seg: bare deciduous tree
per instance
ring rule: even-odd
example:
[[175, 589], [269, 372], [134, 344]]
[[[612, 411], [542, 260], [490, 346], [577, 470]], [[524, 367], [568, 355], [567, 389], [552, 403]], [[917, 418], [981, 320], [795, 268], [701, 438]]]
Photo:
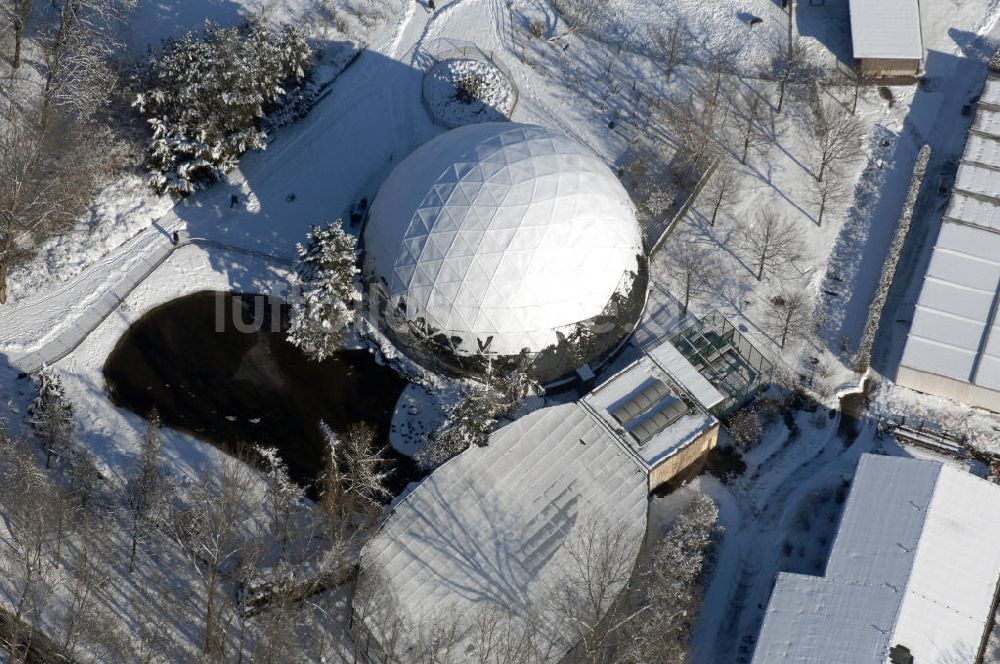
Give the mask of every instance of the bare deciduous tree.
[[846, 183], [838, 168], [828, 169], [823, 180], [813, 179], [810, 183], [810, 200], [816, 208], [817, 212], [816, 221], [817, 225], [821, 225], [826, 213], [834, 209], [847, 200]]
[[375, 445], [375, 434], [371, 427], [361, 424], [350, 427], [344, 436], [337, 435], [325, 423], [321, 423], [327, 445], [324, 471], [319, 480], [319, 504], [329, 519], [334, 540], [349, 541], [358, 531], [370, 526], [381, 512], [382, 504], [393, 495], [385, 484], [392, 472], [391, 467], [381, 448]]
[[167, 479], [161, 467], [159, 429], [161, 422], [158, 412], [154, 409], [149, 416], [148, 429], [143, 439], [140, 454], [133, 468], [123, 482], [122, 491], [123, 500], [128, 514], [130, 535], [129, 572], [134, 572], [138, 546], [146, 537], [152, 527], [163, 517], [164, 501], [167, 495]]
[[686, 314], [692, 297], [710, 289], [715, 277], [715, 264], [707, 247], [687, 232], [681, 232], [673, 235], [669, 240], [663, 254], [666, 270], [663, 276], [682, 294], [682, 315]]
[[864, 71], [859, 67], [851, 67], [845, 70], [840, 70], [841, 75], [845, 83], [851, 86], [853, 92], [852, 96], [851, 111], [852, 115], [856, 114], [858, 102], [863, 89], [873, 84], [874, 80], [870, 74]]
[[790, 289], [785, 289], [779, 294], [769, 299], [768, 316], [765, 326], [768, 331], [775, 336], [780, 347], [784, 348], [789, 339], [800, 338], [810, 333], [813, 325], [812, 316], [813, 305], [805, 291]]
[[745, 241], [755, 278], [759, 281], [763, 279], [764, 273], [775, 273], [783, 267], [793, 263], [801, 258], [804, 251], [799, 232], [782, 216], [772, 208], [763, 208], [756, 216], [755, 220], [747, 227]]
[[12, 67], [16, 69], [20, 68], [22, 61], [22, 53], [23, 37], [25, 28], [32, 15], [33, 0], [9, 0], [5, 4], [6, 13], [9, 21], [13, 28], [14, 43], [13, 48]]
[[725, 126], [725, 118], [720, 118], [720, 109], [728, 108], [730, 104], [724, 103], [732, 95], [729, 83], [730, 67], [727, 59], [723, 55], [718, 55], [713, 59], [707, 77], [702, 80], [699, 86], [698, 96], [701, 100], [701, 107], [695, 120], [702, 130], [698, 133], [694, 149], [695, 161], [701, 161], [708, 153], [712, 142], [720, 132], [719, 128]]
[[187, 557], [193, 578], [199, 579], [202, 605], [202, 652], [216, 662], [225, 659], [226, 637], [223, 620], [227, 598], [223, 590], [223, 581], [227, 569], [242, 560], [254, 557], [258, 543], [246, 531], [246, 521], [249, 515], [259, 514], [261, 507], [259, 493], [253, 485], [253, 470], [239, 459], [225, 458], [220, 470], [208, 472], [189, 488], [187, 505], [176, 507], [170, 518], [169, 532]]
[[786, 95], [786, 87], [789, 82], [795, 81], [806, 64], [806, 52], [803, 44], [798, 37], [794, 37], [789, 43], [787, 48], [783, 54], [776, 62], [776, 78], [779, 83], [779, 98], [775, 109], [776, 113], [781, 113]]
[[111, 66], [111, 56], [118, 45], [109, 26], [122, 17], [124, 12], [135, 7], [137, 0], [62, 0], [56, 25], [44, 32], [42, 42], [45, 65], [45, 78], [39, 110], [40, 125], [44, 133], [50, 128], [52, 109], [61, 107], [83, 118], [88, 118], [106, 103], [117, 82], [117, 77]]
[[865, 130], [860, 120], [839, 104], [826, 104], [816, 95], [812, 107], [810, 133], [812, 139], [816, 165], [814, 177], [818, 181], [822, 181], [828, 170], [847, 165], [863, 156]]
[[62, 617], [62, 634], [60, 645], [62, 653], [71, 660], [75, 660], [80, 649], [82, 639], [92, 642], [100, 639], [94, 639], [95, 623], [99, 621], [103, 612], [95, 595], [108, 583], [112, 576], [109, 564], [113, 539], [104, 521], [93, 506], [84, 508], [80, 507], [76, 513], [74, 545], [67, 561], [69, 600], [61, 607]]
[[746, 164], [750, 151], [768, 143], [768, 136], [765, 129], [764, 123], [766, 119], [766, 105], [762, 96], [754, 88], [749, 88], [734, 98], [735, 112], [738, 117], [740, 160], [740, 164]]
[[630, 539], [624, 525], [611, 523], [597, 515], [592, 515], [579, 522], [566, 546], [568, 560], [565, 577], [554, 589], [553, 600], [556, 610], [562, 615], [571, 631], [571, 641], [576, 643], [576, 660], [588, 661], [594, 658], [627, 621], [608, 622], [603, 618], [629, 580], [634, 563]]
[[687, 27], [681, 18], [675, 17], [671, 22], [665, 33], [659, 29], [654, 29], [652, 33], [654, 43], [663, 56], [666, 77], [669, 81], [672, 76], [676, 65], [680, 63], [680, 58], [687, 49]]
[[80, 214], [85, 210], [98, 182], [113, 165], [108, 163], [108, 151], [99, 149], [101, 135], [94, 133], [88, 136], [83, 127], [70, 127], [56, 136], [42, 134], [33, 122], [19, 115], [11, 121], [0, 123], [0, 304], [7, 302], [7, 275], [10, 269], [29, 259], [44, 240], [69, 229]]
[[13, 587], [15, 596], [13, 609], [10, 613], [5, 638], [11, 662], [17, 662], [28, 655], [24, 646], [30, 639], [30, 627], [27, 621], [36, 622], [44, 601], [52, 593], [42, 590], [50, 581], [57, 541], [59, 537], [56, 512], [62, 509], [62, 496], [51, 483], [44, 470], [38, 465], [29, 449], [0, 430], [0, 502], [4, 507], [6, 529], [0, 537], [0, 547], [3, 551], [0, 561], [5, 576]]
[[714, 227], [719, 213], [727, 210], [738, 201], [738, 191], [739, 181], [738, 172], [728, 160], [721, 160], [710, 180], [706, 185], [702, 195], [710, 207], [709, 225]]

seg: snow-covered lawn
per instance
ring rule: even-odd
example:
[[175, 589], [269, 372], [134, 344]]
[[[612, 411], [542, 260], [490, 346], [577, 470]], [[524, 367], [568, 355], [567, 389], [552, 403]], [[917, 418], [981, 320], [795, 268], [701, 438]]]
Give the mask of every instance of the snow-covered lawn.
[[[459, 38], [504, 56], [520, 94], [513, 119], [557, 127], [591, 147], [609, 163], [621, 167], [638, 138], [663, 130], [651, 123], [649, 109], [658, 99], [686, 99], [715, 54], [728, 54], [737, 72], [751, 78], [769, 72], [788, 32], [788, 17], [773, 0], [725, 0], [707, 5], [699, 0], [614, 0], [603, 5], [593, 25], [574, 30], [543, 0], [457, 0], [439, 2], [433, 14], [412, 0], [374, 0], [336, 6], [344, 24], [369, 41], [370, 48], [345, 72], [308, 117], [279, 131], [267, 152], [247, 155], [230, 179], [170, 210], [170, 202], [152, 197], [134, 177], [111, 184], [97, 199], [90, 228], [49, 244], [35, 263], [11, 276], [12, 304], [0, 309], [0, 353], [12, 361], [71, 329], [98, 295], [115, 291], [129, 272], [162, 248], [174, 228], [228, 245], [289, 258], [309, 226], [345, 216], [352, 202], [372, 197], [389, 169], [439, 131], [420, 104], [423, 73], [411, 59], [425, 40]], [[922, 3], [929, 79], [921, 88], [892, 88], [892, 107], [872, 89], [863, 94], [858, 113], [865, 127], [865, 155], [849, 170], [850, 199], [818, 225], [809, 199], [814, 159], [803, 125], [803, 89], [782, 114], [768, 113], [775, 145], [751, 155], [748, 166], [739, 169], [740, 199], [710, 227], [703, 201], [683, 220], [681, 229], [708, 249], [721, 277], [715, 287], [698, 292], [692, 309], [700, 314], [718, 308], [795, 374], [821, 367], [813, 386], [832, 407], [838, 387], [857, 379], [844, 368], [859, 336], [920, 144], [930, 141], [935, 149], [932, 177], [961, 150], [965, 126], [958, 110], [977, 91], [1000, 11], [995, 0]], [[775, 571], [820, 557], [826, 530], [802, 533], [800, 514], [818, 504], [827, 523], [834, 510], [828, 497], [852, 474], [858, 455], [879, 445], [868, 427], [849, 448], [836, 436], [837, 420], [800, 413], [801, 434], [792, 440], [784, 423], [773, 423], [761, 445], [746, 455], [747, 473], [729, 486], [705, 476], [691, 486], [716, 498], [726, 530], [694, 644], [695, 660], [707, 663], [740, 661], [751, 647]], [[135, 454], [142, 419], [112, 407], [104, 394], [101, 366], [122, 332], [147, 309], [184, 293], [205, 289], [273, 291], [287, 284], [287, 268], [227, 251], [186, 246], [175, 253], [59, 366], [77, 408], [82, 441], [112, 476]], [[320, 5], [304, 0], [276, 3], [253, 0], [166, 0], [141, 4], [127, 39], [135, 53], [198, 26], [205, 17], [225, 22], [268, 7], [274, 18], [308, 16], [319, 25]], [[794, 222], [807, 252], [786, 275], [757, 282], [741, 245], [746, 223], [767, 206]], [[837, 295], [824, 295], [819, 310], [827, 319], [819, 339], [780, 350], [765, 327], [769, 299], [791, 282], [818, 300], [833, 276], [840, 278]], [[998, 418], [889, 386], [875, 395], [874, 411], [947, 417], [974, 433], [980, 445], [1000, 452]], [[847, 0], [828, 0], [822, 5], [798, 2], [793, 24], [827, 72], [845, 52], [842, 13]], [[412, 387], [397, 406], [392, 445], [410, 451], [435, 420], [426, 414], [427, 395]], [[215, 448], [183, 434], [167, 432], [163, 450], [179, 474], [192, 474], [222, 458]], [[682, 17], [691, 45], [671, 81], [666, 80], [654, 30], [667, 31], [674, 17]], [[914, 298], [922, 276], [920, 250], [900, 275], [914, 284], [905, 297], [886, 308], [891, 321]], [[4, 401], [17, 418], [27, 395], [24, 382], [0, 385]], [[883, 356], [891, 358], [906, 331], [891, 324]], [[753, 78], [755, 88], [774, 100], [776, 83]], [[831, 103], [846, 103], [850, 88], [828, 88]], [[937, 228], [932, 220], [914, 231], [931, 241]], [[543, 21], [545, 35], [532, 38], [527, 29], [531, 21]], [[508, 97], [498, 85], [493, 103], [499, 110]], [[657, 258], [654, 276], [671, 269]], [[749, 15], [764, 19], [751, 29]], [[338, 27], [322, 38], [337, 39]]]

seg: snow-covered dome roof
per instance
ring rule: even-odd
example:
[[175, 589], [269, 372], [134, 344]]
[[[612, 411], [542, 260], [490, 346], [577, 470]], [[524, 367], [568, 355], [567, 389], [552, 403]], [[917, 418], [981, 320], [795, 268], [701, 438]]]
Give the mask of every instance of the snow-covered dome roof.
[[459, 353], [474, 354], [482, 342], [490, 353], [513, 355], [526, 348], [535, 353], [557, 342], [555, 332], [600, 314], [616, 291], [629, 286], [642, 252], [640, 234], [628, 193], [608, 167], [588, 149], [560, 133], [542, 127], [505, 122], [470, 125], [444, 133], [417, 149], [391, 172], [375, 198], [365, 230], [365, 272], [382, 280], [393, 305], [401, 302], [407, 319], [420, 319], [449, 336], [462, 338]]

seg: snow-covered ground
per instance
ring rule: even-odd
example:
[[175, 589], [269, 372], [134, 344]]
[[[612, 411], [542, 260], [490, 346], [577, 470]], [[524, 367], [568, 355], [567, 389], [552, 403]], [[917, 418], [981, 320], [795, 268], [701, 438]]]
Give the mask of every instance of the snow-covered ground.
[[[434, 13], [412, 0], [375, 0], [339, 5], [340, 27], [310, 0], [167, 0], [141, 3], [127, 36], [133, 54], [198, 26], [206, 17], [224, 23], [263, 9], [275, 20], [304, 17], [320, 39], [361, 38], [370, 46], [334, 83], [330, 92], [306, 118], [278, 132], [268, 151], [247, 155], [230, 179], [175, 206], [149, 195], [135, 178], [113, 183], [97, 199], [89, 229], [52, 243], [32, 265], [11, 275], [12, 303], [0, 309], [0, 353], [11, 365], [62, 337], [82, 337], [82, 345], [58, 364], [79, 413], [81, 439], [113, 477], [136, 450], [142, 419], [113, 407], [105, 396], [101, 366], [123, 331], [149, 308], [182, 294], [204, 289], [280, 291], [289, 279], [285, 264], [218, 247], [186, 246], [172, 252], [91, 335], [77, 323], [102, 295], [117, 291], [130, 276], [169, 250], [171, 232], [178, 230], [228, 246], [289, 259], [310, 225], [345, 217], [352, 202], [372, 197], [387, 172], [413, 149], [443, 130], [432, 123], [421, 103], [422, 71], [415, 60], [423, 44], [449, 38], [470, 41], [507, 62], [520, 94], [513, 119], [557, 127], [586, 144], [610, 164], [623, 165], [630, 146], [650, 127], [643, 109], [656, 95], [683, 96], [714, 55], [727, 53], [743, 76], [767, 78], [789, 28], [788, 15], [772, 0], [720, 1], [709, 6], [698, 0], [613, 0], [605, 4], [595, 26], [572, 30], [544, 0], [440, 0]], [[710, 250], [722, 277], [717, 287], [697, 294], [694, 311], [722, 310], [768, 352], [799, 373], [804, 357], [817, 356], [826, 373], [814, 387], [832, 405], [838, 387], [852, 379], [844, 367], [858, 340], [919, 147], [927, 141], [933, 146], [932, 177], [961, 152], [966, 124], [959, 111], [977, 91], [998, 32], [996, 0], [970, 0], [962, 3], [922, 2], [928, 78], [921, 87], [892, 88], [892, 107], [871, 89], [858, 103], [868, 148], [851, 172], [852, 201], [816, 225], [809, 202], [811, 157], [799, 114], [792, 110], [773, 116], [774, 145], [740, 170], [740, 200], [709, 227], [704, 204], [696, 205], [681, 226]], [[849, 447], [837, 435], [839, 420], [820, 411], [797, 415], [801, 433], [792, 440], [784, 424], [773, 423], [761, 445], [746, 455], [747, 472], [730, 485], [704, 476], [690, 486], [716, 498], [726, 530], [694, 642], [695, 661], [709, 664], [746, 660], [776, 571], [812, 566], [830, 533], [826, 525], [803, 532], [802, 515], [816, 506], [828, 523], [838, 490], [862, 453], [881, 446], [869, 424]], [[808, 250], [791, 275], [756, 283], [738, 245], [744, 222], [769, 205], [794, 222]], [[842, 277], [841, 293], [819, 305], [827, 320], [820, 341], [780, 351], [763, 327], [767, 301], [790, 279], [817, 298], [832, 273]], [[797, 3], [792, 26], [827, 73], [834, 71], [850, 51], [845, 24], [846, 0], [828, 0], [824, 4]], [[887, 385], [874, 395], [876, 413], [916, 412], [973, 430], [982, 446], [1000, 451], [998, 418]], [[913, 229], [921, 240], [899, 274], [914, 285], [887, 307], [886, 318], [896, 320], [915, 300], [937, 222], [932, 219]], [[213, 446], [171, 431], [165, 437], [165, 453], [179, 473], [194, 473], [222, 458]], [[691, 44], [670, 83], [661, 75], [654, 28], [664, 31], [681, 16]], [[413, 387], [397, 407], [395, 446], [410, 449], [421, 435], [407, 416], [427, 402]], [[876, 350], [876, 371], [891, 365], [905, 338], [905, 327], [893, 325]], [[0, 396], [16, 418], [27, 395], [25, 382], [4, 370]], [[831, 88], [827, 93], [844, 102], [851, 90]], [[527, 27], [540, 20], [545, 34], [533, 38]], [[775, 83], [760, 79], [755, 85], [775, 96]], [[432, 427], [432, 418], [419, 417], [419, 427]], [[658, 259], [653, 275], [669, 269]], [[764, 20], [751, 29], [750, 15]], [[241, 205], [229, 207], [234, 193]]]

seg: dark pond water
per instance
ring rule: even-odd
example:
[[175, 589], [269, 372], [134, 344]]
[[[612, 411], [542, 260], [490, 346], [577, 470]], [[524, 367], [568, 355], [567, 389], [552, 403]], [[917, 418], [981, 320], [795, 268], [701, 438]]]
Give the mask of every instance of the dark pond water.
[[298, 349], [286, 342], [282, 330], [285, 314], [278, 302], [259, 296], [201, 292], [169, 302], [149, 312], [124, 335], [106, 362], [104, 371], [112, 401], [144, 417], [155, 406], [166, 425], [197, 435], [232, 453], [243, 442], [277, 447], [295, 479], [306, 486], [319, 475], [325, 450], [318, 423], [322, 420], [341, 433], [354, 423], [364, 422], [373, 427], [396, 466], [391, 487], [398, 493], [408, 482], [419, 477], [412, 461], [393, 452], [387, 441], [393, 407], [406, 382], [390, 368], [378, 365], [367, 351], [345, 351], [320, 363], [308, 360]]

